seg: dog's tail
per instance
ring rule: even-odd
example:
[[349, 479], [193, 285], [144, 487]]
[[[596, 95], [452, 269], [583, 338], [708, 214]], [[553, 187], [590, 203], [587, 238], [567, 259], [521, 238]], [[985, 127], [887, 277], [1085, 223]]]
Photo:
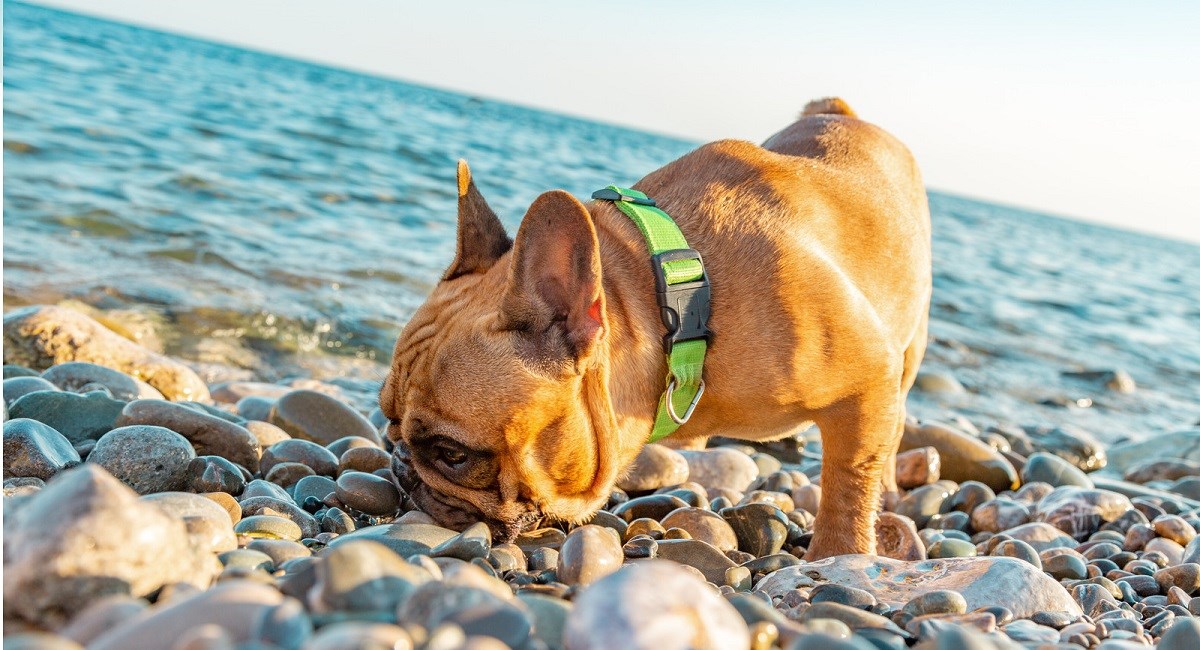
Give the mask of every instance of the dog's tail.
[[844, 100], [838, 97], [827, 97], [811, 101], [802, 110], [801, 117], [805, 117], [819, 115], [843, 115], [849, 117], [858, 117], [851, 107]]

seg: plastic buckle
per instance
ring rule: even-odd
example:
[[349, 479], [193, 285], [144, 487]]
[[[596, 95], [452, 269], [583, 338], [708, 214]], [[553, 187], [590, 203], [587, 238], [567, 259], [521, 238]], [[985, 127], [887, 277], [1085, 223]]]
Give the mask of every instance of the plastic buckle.
[[640, 205], [651, 206], [656, 206], [656, 202], [652, 198], [636, 196], [605, 187], [592, 193], [592, 199], [596, 200], [623, 201]]
[[[653, 270], [655, 275], [656, 289], [661, 318], [668, 332], [663, 339], [664, 353], [670, 354], [675, 343], [699, 339], [710, 339], [712, 332], [706, 327], [710, 314], [710, 288], [707, 275], [703, 270], [703, 261], [701, 255], [693, 249], [675, 249], [652, 255]], [[664, 264], [681, 260], [694, 260], [700, 263], [703, 275], [696, 280], [672, 284], [667, 283]]]

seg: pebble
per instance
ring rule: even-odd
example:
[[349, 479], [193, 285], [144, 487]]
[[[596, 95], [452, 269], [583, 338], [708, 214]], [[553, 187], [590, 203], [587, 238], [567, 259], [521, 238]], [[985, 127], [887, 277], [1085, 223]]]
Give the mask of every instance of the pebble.
[[27, 418], [39, 421], [51, 427], [67, 438], [73, 445], [88, 440], [95, 440], [112, 429], [125, 403], [111, 398], [99, 392], [94, 392], [82, 395], [58, 391], [38, 391], [26, 395], [16, 400], [8, 409], [8, 417], [12, 419]]
[[252, 420], [248, 420], [243, 426], [254, 436], [259, 445], [260, 449], [265, 449], [277, 443], [292, 439], [285, 431], [274, 425], [264, 421]]
[[151, 351], [121, 336], [80, 312], [65, 307], [38, 305], [7, 312], [4, 318], [5, 360], [33, 368], [46, 368], [53, 364], [63, 364], [74, 361], [95, 363], [143, 380], [171, 400], [189, 399], [203, 401], [209, 400], [208, 388], [192, 369], [183, 363]]
[[341, 473], [352, 471], [357, 471], [370, 473], [375, 471], [390, 468], [391, 454], [379, 447], [356, 447], [345, 451], [339, 458], [337, 471]]
[[243, 398], [236, 403], [235, 410], [240, 417], [246, 420], [265, 421], [269, 418], [270, 412], [276, 400], [259, 396], [252, 395]]
[[318, 522], [314, 517], [295, 504], [290, 498], [282, 499], [264, 496], [247, 498], [244, 493], [240, 502], [242, 518], [263, 514], [287, 518], [301, 528], [301, 538], [315, 537], [320, 531]]
[[78, 393], [85, 392], [83, 389], [89, 386], [103, 386], [112, 398], [122, 401], [129, 401], [146, 398], [153, 399], [163, 399], [163, 394], [145, 382], [133, 378], [126, 374], [97, 364], [82, 362], [69, 362], [53, 366], [41, 374], [43, 379], [50, 382], [60, 390]]
[[179, 404], [158, 400], [136, 400], [125, 405], [115, 426], [146, 425], [155, 425], [175, 431], [188, 440], [199, 455], [216, 455], [247, 468], [251, 472], [258, 471], [260, 450], [257, 439], [244, 427], [226, 420]]
[[938, 451], [941, 461], [941, 478], [961, 483], [970, 480], [980, 481], [994, 490], [1015, 489], [1019, 484], [1019, 477], [1013, 465], [998, 452], [984, 442], [946, 424], [931, 422], [918, 425], [906, 424], [900, 447], [901, 451], [933, 446]]
[[[739, 539], [730, 525], [722, 516], [707, 509], [692, 507], [685, 507], [673, 511], [661, 520], [661, 524], [665, 529], [677, 528], [687, 531], [693, 539], [697, 539], [707, 542], [722, 551], [732, 550], [739, 547]], [[783, 533], [787, 534], [785, 525]]]
[[65, 437], [48, 425], [28, 418], [19, 418], [3, 422], [3, 475], [5, 479], [16, 477], [32, 477], [48, 480], [58, 473], [80, 463], [80, 456]]
[[230, 514], [224, 507], [213, 500], [201, 495], [184, 492], [161, 492], [141, 497], [141, 501], [154, 506], [166, 513], [183, 521], [193, 547], [209, 553], [219, 553], [235, 549], [237, 543]]
[[186, 469], [185, 475], [185, 482], [190, 490], [197, 493], [214, 492], [223, 492], [232, 495], [238, 495], [242, 493], [247, 483], [240, 469], [229, 461], [219, 456], [199, 456], [191, 461]]
[[777, 507], [763, 503], [749, 503], [721, 510], [720, 516], [728, 523], [735, 538], [738, 549], [756, 556], [765, 556], [780, 552], [787, 538], [789, 521], [784, 513]]
[[350, 508], [373, 515], [392, 515], [400, 508], [400, 496], [394, 484], [390, 481], [375, 475], [362, 472], [350, 471], [339, 476], [336, 482], [336, 496]]
[[315, 583], [308, 597], [314, 612], [393, 612], [420, 586], [433, 580], [433, 576], [426, 570], [403, 560], [385, 545], [365, 539], [351, 541], [330, 549], [316, 565]]
[[298, 463], [309, 467], [315, 474], [334, 478], [338, 473], [338, 457], [324, 447], [308, 440], [298, 439], [289, 439], [277, 443], [267, 448], [263, 449], [260, 461], [260, 472], [266, 474], [278, 463]]
[[190, 582], [201, 588], [208, 585], [214, 568], [192, 549], [184, 522], [138, 500], [137, 494], [96, 464], [88, 463], [61, 473], [17, 508], [5, 508], [4, 598], [5, 609], [28, 620], [49, 626], [61, 626], [67, 613], [78, 611], [94, 600], [117, 592], [142, 597], [171, 582]]
[[618, 570], [623, 562], [623, 553], [619, 538], [609, 529], [593, 525], [585, 525], [575, 529], [568, 534], [559, 551], [557, 570], [559, 580], [570, 585], [588, 585]]
[[182, 490], [188, 488], [188, 467], [197, 456], [187, 439], [172, 430], [157, 426], [134, 425], [115, 428], [101, 437], [88, 457], [88, 462], [100, 466], [141, 494]]
[[896, 454], [896, 477], [897, 485], [903, 489], [911, 489], [935, 482], [940, 479], [941, 467], [941, 458], [936, 448], [932, 447], [921, 447]]
[[1029, 510], [1024, 504], [1007, 498], [996, 498], [978, 505], [970, 514], [970, 524], [975, 531], [997, 533], [1028, 523], [1031, 517]]
[[397, 625], [385, 623], [372, 623], [360, 621], [343, 621], [324, 626], [319, 630], [305, 646], [305, 650], [338, 650], [365, 649], [410, 650], [414, 647], [412, 638], [407, 630]]
[[1114, 521], [1133, 506], [1126, 496], [1106, 490], [1071, 487], [1063, 487], [1052, 492], [1037, 503], [1035, 515], [1035, 520], [1048, 523], [1079, 540], [1083, 540], [1097, 531], [1103, 523]]
[[644, 492], [681, 484], [689, 480], [689, 465], [683, 455], [665, 446], [651, 443], [644, 446], [627, 470], [625, 474], [617, 483], [617, 487], [628, 492]]
[[703, 582], [677, 565], [660, 560], [646, 560], [626, 567], [594, 583], [576, 598], [574, 610], [568, 619], [565, 634], [566, 646], [574, 650], [606, 650], [619, 647], [634, 650], [750, 650], [750, 632], [744, 620], [734, 607], [708, 589]]
[[688, 480], [696, 483], [708, 490], [719, 488], [744, 492], [758, 476], [758, 467], [750, 456], [734, 449], [717, 447], [717, 448], [696, 451], [688, 450], [679, 451], [688, 465]]
[[271, 411], [268, 421], [284, 430], [293, 437], [312, 441], [324, 446], [345, 436], [358, 436], [366, 439], [378, 446], [382, 446], [382, 441], [377, 430], [367, 418], [336, 398], [316, 391], [303, 389], [292, 391], [278, 398]]
[[314, 471], [308, 466], [300, 463], [290, 462], [281, 462], [273, 465], [270, 471], [266, 473], [265, 480], [272, 483], [279, 485], [284, 488], [290, 488], [301, 479], [315, 475]]
[[3, 397], [5, 405], [9, 407], [18, 399], [30, 393], [42, 391], [55, 391], [59, 390], [54, 384], [38, 376], [20, 376], [22, 377], [7, 378], [3, 380]]
[[723, 584], [724, 577], [727, 570], [736, 565], [726, 555], [711, 545], [699, 540], [685, 539], [665, 539], [657, 542], [657, 557], [693, 567], [699, 571], [707, 581], [716, 584]]
[[239, 534], [254, 538], [275, 539], [294, 541], [300, 540], [303, 534], [298, 524], [287, 518], [273, 515], [253, 515], [242, 518], [234, 527], [234, 531]]
[[1046, 452], [1038, 452], [1030, 455], [1021, 471], [1021, 478], [1023, 483], [1044, 482], [1056, 487], [1063, 486], [1074, 486], [1086, 488], [1093, 488], [1094, 484], [1080, 469], [1057, 456]]

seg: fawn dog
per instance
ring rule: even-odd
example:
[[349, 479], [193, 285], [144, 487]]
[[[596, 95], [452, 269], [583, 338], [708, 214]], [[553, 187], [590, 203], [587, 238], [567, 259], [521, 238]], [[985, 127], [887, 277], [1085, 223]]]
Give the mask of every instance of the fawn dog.
[[[875, 551], [874, 517], [884, 496], [895, 493], [894, 459], [905, 422], [905, 400], [925, 351], [931, 284], [930, 226], [927, 200], [917, 165], [907, 148], [884, 130], [860, 120], [840, 98], [810, 102], [797, 121], [759, 145], [731, 140], [712, 142], [653, 172], [634, 185], [674, 218], [692, 248], [702, 252], [711, 286], [711, 342], [704, 368], [705, 392], [692, 417], [665, 442], [693, 447], [714, 435], [759, 441], [779, 438], [814, 423], [819, 427], [824, 455], [821, 483], [825, 498], [818, 511], [807, 559]], [[484, 520], [498, 539], [510, 539], [543, 518], [579, 523], [604, 506], [616, 481], [647, 442], [667, 371], [647, 243], [635, 225], [608, 201], [581, 202], [563, 190], [537, 196], [512, 240], [459, 162], [457, 256], [400, 335], [380, 400], [394, 447], [392, 467], [398, 485], [437, 522], [456, 529]]]

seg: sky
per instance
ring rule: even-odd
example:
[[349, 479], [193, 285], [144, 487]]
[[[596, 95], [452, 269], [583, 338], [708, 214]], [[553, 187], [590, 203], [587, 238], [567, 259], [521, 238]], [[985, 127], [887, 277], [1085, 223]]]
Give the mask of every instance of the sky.
[[730, 137], [760, 141], [792, 121], [808, 99], [832, 95], [844, 97], [862, 117], [894, 133], [913, 149], [930, 188], [1200, 242], [1200, 2], [1076, 0], [987, 3], [956, 0], [911, 3], [847, 0], [832, 2], [675, 0], [584, 2], [449, 0], [416, 3], [397, 0], [45, 0], [43, 4], [448, 89], [701, 141]]

